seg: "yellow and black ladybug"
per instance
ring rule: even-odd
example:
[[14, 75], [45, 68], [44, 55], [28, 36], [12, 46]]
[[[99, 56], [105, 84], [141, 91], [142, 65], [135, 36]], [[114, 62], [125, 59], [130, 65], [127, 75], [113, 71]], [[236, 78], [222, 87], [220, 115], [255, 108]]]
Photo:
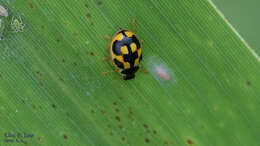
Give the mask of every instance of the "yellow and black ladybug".
[[[135, 34], [129, 30], [125, 29], [120, 29], [120, 30], [116, 32], [114, 36], [112, 37], [108, 50], [110, 54], [110, 58], [112, 63], [116, 68], [117, 71], [122, 75], [124, 80], [134, 79], [135, 75], [135, 74], [139, 68], [139, 63], [141, 62], [142, 58], [142, 52], [141, 45], [142, 41], [139, 41]], [[135, 22], [135, 18], [134, 18], [132, 23], [134, 31], [135, 33], [136, 31]]]

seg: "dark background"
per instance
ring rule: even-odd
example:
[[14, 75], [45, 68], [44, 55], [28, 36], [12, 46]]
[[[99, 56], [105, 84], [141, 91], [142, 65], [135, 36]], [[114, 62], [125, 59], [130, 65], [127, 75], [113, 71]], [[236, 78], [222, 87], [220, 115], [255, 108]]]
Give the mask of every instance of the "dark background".
[[219, 9], [239, 33], [247, 42], [256, 52], [259, 56], [260, 54], [260, 36], [259, 38], [260, 30], [260, 16], [259, 18], [260, 10], [260, 1], [258, 0], [213, 0], [213, 1]]

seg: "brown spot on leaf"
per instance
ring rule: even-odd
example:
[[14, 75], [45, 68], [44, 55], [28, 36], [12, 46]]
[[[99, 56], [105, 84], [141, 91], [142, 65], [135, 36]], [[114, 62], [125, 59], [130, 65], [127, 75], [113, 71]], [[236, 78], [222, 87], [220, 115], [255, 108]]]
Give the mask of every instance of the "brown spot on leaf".
[[150, 72], [147, 70], [143, 68], [145, 67], [142, 67], [140, 68], [143, 73], [148, 74]]
[[153, 134], [157, 134], [157, 131], [155, 130], [153, 130]]
[[61, 62], [62, 60], [63, 64], [65, 61], [66, 60], [62, 58]]
[[102, 109], [100, 110], [102, 115], [105, 115], [106, 112]]
[[39, 137], [38, 136], [38, 141], [41, 142], [43, 141], [43, 138]]
[[63, 137], [66, 141], [68, 138], [69, 137], [65, 134], [64, 133]]
[[60, 42], [60, 39], [58, 38], [55, 40], [58, 42]]
[[251, 82], [249, 81], [247, 81], [247, 85], [250, 86], [251, 86]]
[[92, 109], [91, 112], [93, 114], [96, 112]]
[[99, 6], [100, 6], [104, 3], [102, 1], [98, 1], [97, 4]]
[[53, 103], [52, 106], [55, 110], [56, 106], [55, 103], [54, 105]]
[[32, 2], [28, 3], [30, 8], [33, 9], [34, 7], [32, 3], [30, 3]]
[[88, 53], [92, 56], [94, 56], [94, 52], [93, 53], [92, 51]]
[[87, 8], [89, 7], [88, 4], [83, 5]]
[[132, 109], [131, 107], [128, 108], [129, 114], [133, 115], [131, 114], [133, 114]]
[[115, 110], [116, 112], [120, 112], [120, 111], [117, 107]]
[[144, 128], [145, 128], [147, 133], [150, 133], [150, 130], [147, 124], [143, 124]]
[[150, 143], [150, 140], [147, 138], [145, 138], [145, 142], [148, 143]]
[[77, 66], [77, 63], [75, 62], [72, 63], [74, 64], [72, 65]]
[[64, 79], [60, 77], [59, 79], [60, 81], [64, 82]]
[[188, 140], [186, 142], [191, 146], [195, 143], [190, 139], [186, 139]]
[[124, 127], [120, 124], [119, 127], [121, 129]]
[[120, 118], [121, 117], [117, 116], [114, 118], [119, 122], [120, 122]]
[[88, 17], [86, 18], [91, 18], [93, 16], [89, 13], [88, 12], [86, 16]]
[[116, 102], [112, 102], [114, 103], [112, 104], [116, 106], [118, 104]]
[[148, 129], [148, 125], [144, 124], [143, 125], [145, 129]]
[[36, 71], [36, 72], [40, 77], [41, 75], [40, 71]]
[[45, 29], [45, 26], [43, 25], [39, 26], [42, 28], [40, 29]]
[[124, 141], [127, 139], [124, 137], [122, 137], [121, 140]]

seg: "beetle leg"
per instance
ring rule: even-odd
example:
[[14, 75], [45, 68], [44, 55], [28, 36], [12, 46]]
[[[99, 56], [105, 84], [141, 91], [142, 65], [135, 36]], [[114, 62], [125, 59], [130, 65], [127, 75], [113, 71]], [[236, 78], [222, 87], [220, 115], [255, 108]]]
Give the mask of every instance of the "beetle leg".
[[110, 70], [112, 71], [103, 72], [105, 76], [106, 75], [117, 71], [115, 70]]
[[104, 61], [108, 61], [109, 59], [109, 57], [105, 57], [101, 60]]
[[104, 61], [109, 61], [112, 65], [113, 63], [110, 57], [105, 57], [101, 60]]
[[109, 43], [107, 45], [107, 50], [109, 53], [109, 50], [111, 39], [109, 36], [105, 36], [103, 37], [109, 41]]
[[135, 34], [136, 32], [136, 25], [135, 27], [136, 16], [135, 16], [132, 21], [132, 26], [134, 30]]
[[146, 70], [145, 70], [143, 66], [140, 66], [141, 72], [145, 73], [146, 74], [150, 72]]
[[105, 37], [104, 35], [104, 38], [110, 41], [112, 39], [110, 37], [106, 35]]
[[107, 48], [108, 53], [109, 51], [110, 43], [109, 45], [108, 43]]
[[144, 40], [140, 40], [141, 45], [143, 45]]

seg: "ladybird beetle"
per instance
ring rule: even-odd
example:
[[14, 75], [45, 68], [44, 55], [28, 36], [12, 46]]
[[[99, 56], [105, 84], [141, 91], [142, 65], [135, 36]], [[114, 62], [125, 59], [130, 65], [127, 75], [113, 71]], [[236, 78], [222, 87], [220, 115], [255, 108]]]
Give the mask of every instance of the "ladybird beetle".
[[[134, 79], [135, 75], [135, 74], [139, 68], [139, 63], [141, 62], [142, 58], [142, 53], [141, 44], [137, 37], [134, 33], [129, 30], [125, 29], [120, 29], [120, 30], [116, 32], [114, 36], [112, 37], [108, 50], [110, 54], [110, 60], [114, 66], [115, 66], [117, 71], [122, 75], [124, 80]], [[132, 24], [135, 32], [136, 32], [135, 22], [135, 18], [134, 17]]]

